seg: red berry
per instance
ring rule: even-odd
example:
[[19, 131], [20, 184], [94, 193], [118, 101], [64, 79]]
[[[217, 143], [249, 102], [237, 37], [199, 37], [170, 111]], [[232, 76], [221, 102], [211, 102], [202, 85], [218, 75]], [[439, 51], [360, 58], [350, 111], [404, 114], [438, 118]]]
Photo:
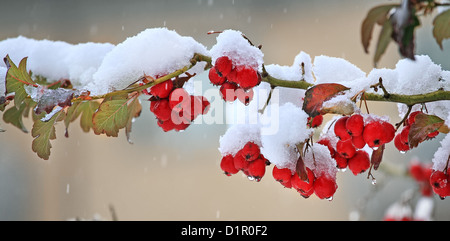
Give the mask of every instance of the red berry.
[[369, 147], [373, 148], [377, 148], [383, 144], [383, 142], [384, 128], [380, 122], [376, 121], [375, 121], [366, 125], [363, 132], [363, 136], [364, 140], [368, 145]]
[[225, 77], [231, 72], [232, 68], [232, 62], [227, 56], [224, 56], [217, 58], [215, 62], [215, 66], [214, 66], [218, 73], [220, 77]]
[[396, 130], [395, 129], [393, 125], [388, 122], [382, 122], [381, 125], [382, 125], [384, 129], [383, 130], [384, 134], [382, 140], [383, 144], [391, 142], [394, 139]]
[[254, 94], [253, 89], [244, 90], [243, 88], [238, 88], [237, 90], [236, 88], [235, 94], [241, 103], [242, 103], [247, 106], [251, 101], [253, 98]]
[[336, 121], [334, 127], [334, 132], [337, 137], [341, 140], [347, 140], [351, 138], [350, 134], [347, 131], [346, 126], [346, 122], [349, 117], [347, 116], [343, 116]]
[[266, 160], [263, 158], [258, 158], [255, 160], [250, 162], [247, 169], [248, 170], [248, 174], [249, 176], [254, 178], [256, 181], [260, 181], [263, 176], [264, 176], [265, 172], [266, 164]]
[[308, 117], [308, 126], [312, 128], [316, 128], [322, 124], [323, 120], [323, 115], [318, 115], [312, 118], [310, 117]]
[[180, 111], [187, 108], [188, 107], [190, 107], [190, 96], [185, 89], [181, 88], [176, 88], [178, 89], [173, 90], [171, 94], [170, 93], [169, 103], [170, 107], [176, 111]]
[[275, 180], [286, 186], [285, 184], [291, 185], [291, 182], [292, 172], [290, 169], [286, 168], [279, 169], [277, 166], [274, 166], [272, 172], [272, 174]]
[[366, 143], [364, 140], [363, 135], [359, 135], [361, 136], [352, 136], [352, 142], [355, 147], [355, 148], [360, 149], [365, 148], [363, 147], [367, 144]]
[[158, 99], [160, 100], [152, 101], [151, 100], [150, 111], [154, 113], [156, 117], [157, 118], [162, 121], [165, 121], [170, 119], [171, 117], [171, 111], [172, 111], [170, 107], [169, 102], [167, 99]]
[[310, 196], [313, 192], [313, 186], [315, 181], [315, 177], [313, 172], [308, 168], [306, 168], [307, 174], [307, 180], [301, 180], [297, 173], [294, 173], [291, 178], [291, 183], [292, 187], [298, 191], [302, 196], [306, 198]]
[[431, 174], [430, 179], [430, 183], [435, 193], [440, 196], [441, 199], [445, 198], [445, 197], [450, 195], [450, 191], [449, 176], [445, 173], [441, 171], [435, 171]]
[[362, 135], [364, 127], [364, 120], [362, 116], [358, 114], [354, 114], [348, 118], [345, 125], [348, 132], [351, 136], [358, 136]]
[[191, 117], [191, 120], [194, 120], [198, 115], [202, 114], [203, 108], [202, 96], [190, 96], [191, 100], [190, 102], [191, 106], [190, 105], [189, 113]]
[[168, 80], [153, 86], [153, 87], [150, 88], [150, 94], [156, 97], [161, 98], [165, 98], [169, 97], [170, 93], [171, 93], [173, 88], [173, 84], [172, 80]]
[[202, 114], [204, 115], [208, 113], [210, 107], [210, 103], [207, 98], [202, 96]]
[[222, 76], [220, 76], [215, 67], [212, 67], [209, 71], [208, 77], [209, 77], [210, 82], [214, 85], [221, 85], [226, 81], [226, 77]]
[[425, 175], [425, 171], [421, 164], [417, 161], [414, 161], [410, 163], [409, 172], [412, 177], [417, 181], [423, 181], [427, 180], [427, 177]]
[[238, 85], [244, 89], [248, 89], [254, 87], [260, 83], [256, 70], [250, 67], [244, 67], [238, 67], [236, 71], [237, 71], [237, 81]]
[[237, 73], [237, 72], [236, 68], [233, 68], [229, 74], [228, 74], [226, 78], [227, 78], [227, 81], [235, 84], [238, 84]]
[[252, 161], [257, 159], [260, 155], [260, 149], [258, 145], [257, 145], [253, 142], [247, 142], [241, 150], [241, 155], [248, 161]]
[[249, 163], [244, 157], [242, 154], [242, 150], [238, 151], [234, 157], [234, 166], [239, 170], [247, 170]]
[[408, 143], [403, 142], [401, 136], [400, 132], [399, 134], [396, 135], [394, 139], [394, 144], [397, 149], [401, 152], [405, 152], [409, 150], [410, 149]]
[[427, 138], [431, 138], [429, 139], [436, 137], [439, 133], [439, 131], [435, 131], [430, 133], [427, 135]]
[[352, 143], [352, 141], [350, 140], [342, 141], [344, 140], [339, 140], [336, 145], [336, 151], [343, 157], [348, 159], [354, 156], [356, 152], [356, 150]]
[[234, 159], [232, 155], [227, 155], [222, 158], [220, 165], [221, 168], [227, 176], [231, 176], [232, 174], [236, 174], [239, 170], [236, 169], [234, 165]]
[[421, 111], [417, 111], [410, 113], [409, 118], [408, 116], [407, 122], [406, 124], [408, 125], [412, 125], [415, 121], [415, 116], [416, 118], [417, 114], [421, 113]]
[[225, 82], [221, 87], [220, 89], [220, 93], [223, 99], [226, 101], [232, 102], [236, 100], [237, 98], [235, 92], [237, 88], [238, 87], [234, 84], [229, 82]]
[[358, 150], [353, 157], [348, 160], [348, 167], [352, 172], [355, 175], [365, 172], [370, 166], [370, 158], [367, 152], [366, 152], [362, 150]]
[[342, 170], [343, 169], [347, 168], [348, 164], [348, 159], [338, 154], [339, 155], [335, 155], [334, 158], [336, 162], [336, 166], [337, 168]]
[[323, 175], [319, 177], [314, 181], [314, 187], [313, 185], [314, 193], [321, 199], [327, 199], [331, 200], [338, 187], [336, 183], [336, 180], [326, 175]]
[[165, 121], [158, 120], [157, 122], [158, 126], [162, 128], [164, 132], [167, 132], [173, 130], [175, 128], [175, 124], [173, 123], [171, 119], [169, 119]]
[[405, 126], [407, 127], [404, 127], [400, 133], [401, 141], [404, 143], [409, 144], [409, 134], [410, 126]]

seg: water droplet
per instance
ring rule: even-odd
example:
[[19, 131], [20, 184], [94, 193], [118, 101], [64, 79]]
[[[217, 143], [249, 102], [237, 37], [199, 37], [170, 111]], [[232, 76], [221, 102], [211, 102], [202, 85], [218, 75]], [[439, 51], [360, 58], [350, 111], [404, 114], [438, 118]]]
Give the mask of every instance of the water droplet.
[[439, 196], [440, 199], [443, 200], [446, 198], [445, 196], [443, 197], [444, 196]]
[[379, 147], [373, 147], [372, 149], [376, 151], [376, 149], [377, 151]]
[[252, 181], [256, 179], [252, 176], [247, 176], [248, 180]]
[[339, 172], [346, 172], [347, 168], [341, 168], [337, 170], [341, 171]]
[[405, 154], [407, 152], [405, 151], [400, 151], [401, 154]]
[[333, 200], [333, 196], [326, 198], [326, 200], [331, 201]]
[[256, 182], [260, 182], [261, 180], [261, 178], [256, 178], [254, 179]]
[[371, 181], [372, 185], [376, 185], [377, 181], [375, 178], [372, 178], [372, 183]]

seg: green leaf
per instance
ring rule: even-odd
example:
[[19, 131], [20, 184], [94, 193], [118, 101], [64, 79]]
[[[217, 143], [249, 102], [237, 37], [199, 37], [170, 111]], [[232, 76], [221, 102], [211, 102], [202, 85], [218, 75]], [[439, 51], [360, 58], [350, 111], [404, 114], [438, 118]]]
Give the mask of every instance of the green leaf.
[[399, 6], [398, 4], [391, 4], [387, 5], [383, 5], [375, 7], [370, 10], [369, 11], [366, 17], [363, 21], [361, 28], [361, 39], [365, 52], [368, 53], [368, 48], [372, 37], [373, 29], [374, 25], [377, 24], [381, 26], [383, 26], [385, 22], [387, 19], [387, 15], [392, 8]]
[[128, 102], [129, 102], [127, 95], [123, 95], [119, 96], [112, 96], [106, 97], [100, 105], [97, 111], [93, 116], [93, 129], [95, 134], [105, 134], [108, 136], [117, 137], [119, 130], [123, 128], [127, 125], [129, 118]]
[[132, 143], [130, 137], [131, 130], [133, 119], [139, 117], [141, 113], [142, 109], [142, 105], [141, 105], [137, 94], [128, 106], [128, 120], [125, 129], [127, 140], [130, 143]]
[[384, 22], [382, 29], [379, 36], [373, 61], [374, 61], [374, 64], [376, 67], [381, 57], [385, 52], [391, 40], [391, 37], [393, 30], [390, 20]]
[[[48, 160], [50, 155], [50, 150], [52, 146], [50, 140], [56, 139], [55, 125], [58, 121], [62, 121], [65, 116], [63, 109], [61, 111], [55, 114], [47, 121], [43, 121], [39, 119], [34, 122], [32, 130], [32, 136], [35, 138], [32, 143], [32, 150], [37, 153], [38, 156], [43, 159]], [[40, 115], [41, 117], [45, 115]]]
[[20, 62], [18, 67], [12, 62], [8, 54], [4, 59], [5, 64], [8, 68], [6, 79], [6, 92], [7, 94], [11, 93], [15, 93], [14, 101], [16, 108], [20, 108], [20, 106], [24, 100], [28, 96], [24, 88], [24, 84], [31, 85], [36, 85], [27, 71], [27, 66], [26, 68], [27, 61], [27, 57], [23, 58]]
[[93, 116], [95, 112], [98, 108], [100, 104], [99, 102], [95, 101], [86, 101], [82, 102], [77, 102], [73, 103], [71, 107], [68, 108], [66, 116], [64, 123], [65, 123], [66, 131], [65, 136], [68, 137], [68, 128], [70, 123], [74, 121], [81, 115], [80, 120], [80, 125], [83, 131], [85, 132], [89, 132], [89, 131], [93, 126]]
[[411, 125], [409, 133], [408, 140], [410, 148], [414, 148], [418, 146], [418, 144], [422, 142], [427, 139], [428, 135], [429, 134], [439, 130], [444, 124], [444, 120], [436, 116], [432, 115], [428, 115], [423, 113], [418, 113], [415, 118], [415, 122]]
[[433, 22], [433, 35], [441, 49], [443, 49], [442, 43], [443, 39], [445, 39], [450, 38], [450, 10], [447, 10], [436, 16]]
[[9, 123], [15, 126], [25, 133], [28, 133], [28, 131], [24, 125], [23, 123], [23, 119], [22, 119], [24, 111], [26, 108], [26, 104], [24, 103], [22, 103], [18, 110], [15, 106], [13, 106], [4, 112], [3, 117], [3, 119], [5, 123]]

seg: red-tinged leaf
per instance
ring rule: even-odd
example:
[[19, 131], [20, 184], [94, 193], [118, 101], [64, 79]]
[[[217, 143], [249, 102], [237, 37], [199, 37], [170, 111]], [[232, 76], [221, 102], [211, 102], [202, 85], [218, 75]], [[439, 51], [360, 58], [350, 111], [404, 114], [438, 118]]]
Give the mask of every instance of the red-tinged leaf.
[[47, 113], [49, 113], [53, 110], [55, 106], [65, 107], [67, 106], [71, 106], [72, 102], [71, 101], [73, 97], [75, 91], [61, 88], [53, 89], [48, 89], [44, 87], [42, 88], [38, 87], [38, 92], [39, 90], [42, 94], [37, 101], [37, 106], [35, 110], [36, 114], [40, 115], [39, 114], [43, 111]]
[[8, 69], [6, 79], [6, 94], [14, 93], [14, 103], [17, 109], [19, 109], [22, 103], [28, 95], [24, 89], [24, 85], [29, 85], [36, 86], [30, 75], [27, 71], [27, 59], [26, 57], [21, 60], [18, 67], [15, 65], [8, 55], [3, 59]]
[[341, 92], [350, 89], [342, 85], [334, 83], [327, 83], [325, 84], [319, 84], [314, 86], [310, 88], [305, 92], [305, 96], [303, 105], [303, 109], [309, 116], [314, 117], [322, 113], [321, 112], [323, 102], [327, 101]]
[[436, 116], [432, 115], [428, 115], [423, 113], [418, 113], [415, 118], [415, 122], [411, 126], [409, 132], [408, 140], [410, 148], [414, 148], [418, 146], [422, 142], [428, 138], [428, 134], [432, 133], [440, 129], [444, 124], [444, 120]]
[[365, 52], [368, 53], [368, 48], [372, 37], [373, 29], [374, 25], [377, 24], [381, 26], [383, 26], [386, 20], [387, 20], [387, 16], [390, 10], [394, 7], [400, 6], [397, 4], [388, 4], [390, 5], [385, 5], [377, 6], [368, 11], [366, 18], [363, 21], [361, 28], [361, 39]]
[[447, 10], [443, 12], [436, 16], [433, 22], [433, 35], [439, 45], [441, 49], [443, 49], [442, 40], [450, 38], [450, 10]]
[[378, 148], [379, 149], [373, 150], [371, 157], [371, 164], [373, 167], [376, 171], [381, 163], [385, 147], [385, 143]]

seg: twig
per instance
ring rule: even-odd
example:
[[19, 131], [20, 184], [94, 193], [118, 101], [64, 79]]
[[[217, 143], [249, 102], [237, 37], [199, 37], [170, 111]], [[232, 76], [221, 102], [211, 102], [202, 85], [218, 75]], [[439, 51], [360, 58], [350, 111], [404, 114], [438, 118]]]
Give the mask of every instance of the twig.
[[408, 105], [408, 109], [406, 114], [405, 114], [403, 118], [400, 122], [395, 124], [396, 128], [396, 132], [399, 129], [402, 124], [406, 121], [408, 117], [411, 112], [412, 108], [412, 105]]

